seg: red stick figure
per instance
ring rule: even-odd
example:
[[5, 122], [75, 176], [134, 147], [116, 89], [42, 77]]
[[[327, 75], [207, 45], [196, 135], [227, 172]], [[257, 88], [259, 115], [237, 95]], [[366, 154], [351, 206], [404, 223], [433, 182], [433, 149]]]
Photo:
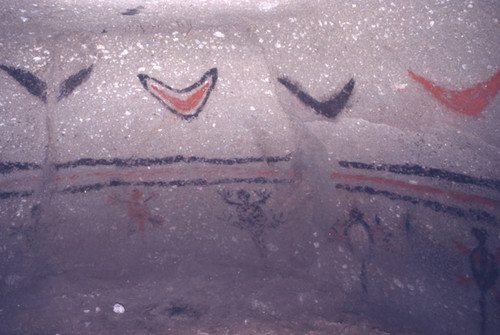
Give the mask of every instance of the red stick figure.
[[160, 215], [156, 215], [152, 214], [148, 205], [148, 201], [155, 200], [158, 198], [158, 194], [150, 194], [146, 196], [145, 194], [135, 189], [128, 200], [122, 200], [117, 196], [111, 196], [110, 199], [112, 202], [125, 203], [127, 207], [127, 211], [128, 215], [132, 221], [138, 224], [139, 229], [144, 237], [145, 227], [146, 223], [151, 223], [153, 227], [161, 226], [164, 220]]

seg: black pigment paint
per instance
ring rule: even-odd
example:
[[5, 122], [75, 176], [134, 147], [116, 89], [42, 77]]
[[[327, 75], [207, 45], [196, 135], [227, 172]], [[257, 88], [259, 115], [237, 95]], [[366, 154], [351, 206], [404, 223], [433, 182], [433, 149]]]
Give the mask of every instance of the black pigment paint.
[[34, 163], [18, 162], [0, 162], [0, 174], [7, 174], [16, 171], [36, 170], [41, 169], [40, 165]]
[[358, 254], [357, 256], [361, 258], [361, 267], [360, 276], [359, 276], [362, 288], [364, 293], [368, 293], [368, 288], [367, 263], [373, 251], [374, 239], [373, 234], [370, 227], [364, 219], [364, 215], [361, 211], [354, 207], [350, 212], [348, 221], [346, 226], [344, 230], [344, 236], [348, 238], [348, 244], [349, 248], [353, 253], [357, 248], [357, 246], [353, 245], [351, 241], [349, 233], [353, 227], [358, 226], [362, 228], [366, 233], [368, 237], [369, 241], [369, 245], [367, 253]]
[[41, 205], [39, 204], [35, 204], [31, 209], [31, 217], [34, 219], [39, 219], [42, 213]]
[[256, 178], [225, 178], [212, 181], [208, 181], [204, 179], [180, 180], [176, 180], [163, 182], [164, 181], [138, 182], [130, 182], [118, 180], [113, 180], [108, 183], [99, 183], [88, 185], [71, 186], [66, 188], [61, 191], [63, 193], [84, 193], [92, 191], [98, 191], [105, 188], [123, 186], [146, 187], [175, 187], [198, 186], [210, 186], [226, 184], [239, 184], [243, 183], [248, 184], [285, 184], [290, 183], [294, 180], [288, 179], [270, 179], [262, 177], [258, 177]]
[[436, 178], [459, 183], [468, 184], [485, 187], [496, 190], [500, 190], [500, 180], [480, 178], [458, 173], [453, 172], [441, 169], [425, 167], [418, 165], [414, 165], [406, 164], [402, 165], [392, 164], [368, 164], [360, 162], [338, 161], [339, 165], [345, 168], [351, 168], [367, 170], [384, 171], [391, 172], [397, 174]]
[[495, 288], [496, 281], [499, 275], [498, 267], [497, 266], [494, 255], [490, 253], [486, 246], [488, 234], [484, 229], [472, 228], [471, 232], [478, 242], [478, 246], [473, 249], [469, 255], [469, 261], [474, 280], [480, 291], [479, 305], [481, 318], [480, 333], [482, 335], [486, 334], [487, 312], [486, 313], [487, 304], [486, 297], [489, 290]]
[[142, 6], [138, 6], [138, 7], [130, 9], [128, 9], [124, 12], [121, 13], [121, 15], [130, 16], [134, 15], [139, 14], [142, 9], [144, 9], [144, 7]]
[[412, 232], [412, 228], [411, 224], [410, 215], [411, 214], [407, 213], [404, 216], [404, 226], [407, 239], [410, 236]]
[[[218, 77], [218, 72], [217, 68], [212, 68], [203, 75], [201, 79], [188, 87], [181, 89], [176, 89], [168, 85], [157, 79], [144, 74], [139, 74], [138, 78], [145, 89], [167, 109], [174, 114], [186, 120], [196, 118], [203, 109], [210, 95], [216, 84]], [[184, 98], [179, 99], [178, 95], [184, 95]], [[201, 96], [196, 96], [201, 92]], [[185, 94], [190, 94], [189, 96]]]
[[339, 114], [346, 105], [351, 95], [355, 85], [354, 79], [351, 79], [343, 88], [340, 92], [333, 95], [329, 100], [321, 102], [315, 99], [303, 90], [296, 84], [292, 82], [286, 77], [279, 77], [278, 81], [282, 84], [305, 105], [313, 109], [318, 113], [328, 118], [334, 118]]
[[4, 65], [0, 65], [0, 69], [5, 71], [20, 84], [26, 88], [28, 92], [37, 97], [41, 100], [46, 103], [47, 101], [47, 84], [28, 71]]
[[[157, 165], [168, 165], [180, 163], [201, 163], [213, 165], [223, 165], [227, 166], [257, 163], [265, 163], [270, 164], [291, 161], [292, 155], [282, 156], [270, 156], [238, 158], [211, 158], [190, 156], [190, 157], [178, 155], [163, 158], [113, 159], [93, 159], [87, 158], [53, 165], [56, 170], [75, 168], [81, 166], [88, 166], [92, 167], [99, 166], [138, 167], [147, 167]], [[98, 191], [106, 187], [127, 186], [162, 187], [203, 186], [210, 186], [226, 184], [238, 184], [242, 183], [251, 184], [274, 184], [291, 183], [293, 179], [285, 178], [276, 178], [272, 179], [261, 177], [253, 178], [225, 178], [209, 181], [202, 179], [144, 182], [129, 182], [118, 180], [112, 180], [107, 183], [100, 183], [67, 187], [60, 192], [65, 193], [83, 193], [93, 191]], [[38, 164], [21, 162], [0, 162], [0, 174], [7, 174], [19, 170], [36, 170], [41, 168]], [[0, 200], [15, 197], [25, 197], [33, 195], [33, 191], [27, 192], [4, 192], [0, 193]]]
[[194, 318], [198, 318], [200, 315], [200, 313], [191, 307], [185, 304], [172, 304], [172, 306], [168, 308], [167, 308], [166, 312], [170, 317], [181, 316], [189, 317]]
[[372, 195], [380, 195], [392, 200], [409, 202], [416, 205], [420, 205], [428, 208], [434, 211], [466, 219], [478, 221], [482, 221], [491, 225], [496, 226], [498, 225], [498, 221], [496, 217], [487, 212], [476, 209], [465, 209], [457, 207], [448, 206], [436, 201], [428, 200], [405, 195], [403, 195], [383, 190], [377, 190], [371, 187], [365, 186], [353, 186], [346, 184], [336, 184], [336, 188], [344, 190], [353, 193], [364, 193]]
[[269, 164], [287, 161], [291, 161], [292, 155], [283, 156], [269, 157], [264, 156], [260, 157], [232, 158], [211, 158], [191, 156], [189, 157], [178, 155], [161, 158], [153, 158], [121, 159], [117, 158], [111, 159], [97, 159], [85, 158], [73, 161], [58, 164], [54, 165], [57, 170], [70, 168], [74, 168], [80, 166], [106, 166], [129, 167], [164, 165], [168, 165], [180, 163], [202, 163], [214, 165], [236, 165], [252, 163], [264, 162]]
[[64, 98], [68, 97], [77, 87], [86, 81], [89, 77], [93, 69], [93, 64], [87, 68], [81, 70], [77, 73], [68, 77], [68, 78], [61, 83], [59, 91], [59, 95], [57, 99], [59, 101]]
[[15, 197], [20, 197], [20, 198], [32, 196], [34, 193], [34, 191], [25, 191], [23, 192], [4, 192], [0, 193], [0, 200], [3, 200]]
[[275, 228], [283, 222], [275, 218], [269, 219], [264, 210], [263, 207], [270, 198], [272, 194], [268, 190], [254, 191], [251, 193], [243, 189], [239, 189], [236, 193], [230, 190], [219, 190], [218, 192], [224, 202], [233, 207], [236, 214], [234, 222], [231, 215], [227, 219], [232, 225], [249, 233], [253, 242], [257, 248], [262, 257], [266, 257], [266, 246], [263, 238], [264, 230], [268, 227]]

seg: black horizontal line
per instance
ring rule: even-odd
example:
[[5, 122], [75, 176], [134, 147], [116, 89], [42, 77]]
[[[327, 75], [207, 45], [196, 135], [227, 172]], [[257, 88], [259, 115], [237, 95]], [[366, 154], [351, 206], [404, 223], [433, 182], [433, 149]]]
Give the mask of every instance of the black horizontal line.
[[39, 165], [34, 163], [18, 162], [0, 162], [0, 174], [7, 174], [12, 172], [16, 170], [34, 170], [39, 169], [42, 167]]
[[34, 191], [23, 191], [21, 192], [4, 192], [0, 193], [0, 199], [3, 200], [15, 197], [17, 198], [28, 197], [33, 195], [34, 193]]
[[257, 157], [235, 158], [211, 158], [191, 156], [188, 157], [180, 155], [161, 158], [138, 158], [122, 159], [118, 158], [110, 159], [99, 159], [85, 158], [69, 162], [56, 164], [54, 165], [57, 170], [70, 168], [74, 168], [80, 166], [106, 166], [129, 167], [149, 166], [158, 165], [169, 165], [179, 163], [203, 163], [217, 165], [235, 165], [253, 163], [259, 162], [274, 163], [285, 161], [290, 161], [292, 156], [290, 154], [286, 156]]
[[458, 173], [441, 169], [425, 167], [418, 165], [413, 165], [407, 164], [401, 165], [393, 164], [395, 165], [385, 164], [369, 164], [360, 162], [338, 161], [339, 165], [345, 168], [351, 168], [367, 170], [385, 171], [397, 174], [436, 178], [464, 184], [470, 184], [478, 186], [485, 187], [499, 191], [500, 189], [500, 180], [481, 178]]
[[254, 184], [278, 184], [291, 183], [292, 179], [269, 179], [261, 177], [255, 178], [225, 178], [212, 181], [208, 181], [204, 179], [176, 180], [166, 182], [162, 181], [140, 182], [130, 182], [119, 180], [113, 180], [108, 183], [98, 183], [89, 185], [75, 186], [67, 187], [60, 192], [64, 193], [81, 193], [93, 191], [98, 191], [105, 188], [121, 186], [166, 187], [200, 186], [211, 186], [223, 184], [243, 183]]
[[[92, 167], [97, 166], [135, 167], [161, 165], [170, 165], [180, 163], [202, 163], [216, 165], [237, 165], [253, 163], [264, 162], [268, 164], [282, 162], [291, 160], [292, 154], [285, 156], [269, 156], [257, 157], [235, 158], [211, 158], [191, 156], [188, 157], [180, 155], [161, 158], [138, 158], [122, 159], [118, 158], [108, 159], [98, 159], [86, 158], [53, 165], [56, 170], [75, 168], [81, 166], [88, 166]], [[7, 174], [19, 170], [31, 170], [42, 169], [39, 164], [23, 162], [0, 162], [0, 174]]]
[[336, 188], [344, 190], [353, 193], [364, 193], [372, 195], [380, 195], [392, 200], [396, 200], [409, 202], [415, 205], [420, 205], [436, 212], [440, 212], [454, 216], [471, 220], [483, 221], [494, 226], [498, 226], [498, 221], [496, 217], [489, 213], [478, 209], [466, 209], [445, 205], [439, 202], [435, 201], [418, 198], [406, 195], [401, 195], [396, 193], [383, 190], [377, 190], [368, 186], [354, 186], [346, 184], [336, 184]]

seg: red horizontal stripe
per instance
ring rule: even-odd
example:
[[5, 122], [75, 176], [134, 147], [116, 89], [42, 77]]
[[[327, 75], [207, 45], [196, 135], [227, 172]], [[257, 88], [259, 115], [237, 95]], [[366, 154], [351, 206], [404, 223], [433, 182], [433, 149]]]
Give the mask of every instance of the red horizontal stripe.
[[348, 179], [360, 181], [367, 181], [372, 182], [399, 187], [432, 194], [444, 195], [452, 198], [460, 200], [464, 202], [471, 202], [478, 203], [492, 207], [496, 207], [500, 206], [500, 201], [490, 199], [478, 196], [452, 192], [449, 192], [438, 188], [427, 186], [410, 184], [405, 182], [388, 179], [377, 177], [372, 177], [361, 175], [352, 175], [346, 174], [332, 173], [331, 177], [335, 179], [336, 178]]

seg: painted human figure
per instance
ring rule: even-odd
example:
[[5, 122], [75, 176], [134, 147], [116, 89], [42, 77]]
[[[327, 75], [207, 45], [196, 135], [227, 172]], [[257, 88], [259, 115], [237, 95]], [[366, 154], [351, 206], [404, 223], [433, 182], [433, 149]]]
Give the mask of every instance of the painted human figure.
[[487, 232], [482, 229], [474, 228], [470, 231], [478, 241], [479, 245], [473, 249], [469, 255], [469, 261], [474, 280], [480, 290], [480, 297], [479, 301], [481, 316], [481, 334], [485, 334], [486, 330], [486, 296], [488, 291], [495, 288], [495, 284], [498, 277], [498, 270], [494, 255], [489, 252], [485, 244], [488, 236]]
[[467, 276], [459, 281], [463, 283], [468, 287], [470, 282], [474, 281], [478, 287], [480, 291], [479, 305], [481, 318], [480, 333], [482, 335], [486, 334], [487, 311], [486, 313], [487, 302], [486, 299], [488, 291], [493, 291], [496, 295], [497, 301], [500, 305], [500, 295], [495, 286], [499, 273], [497, 264], [500, 260], [499, 256], [496, 257], [490, 253], [486, 246], [486, 242], [488, 237], [486, 230], [477, 228], [472, 228], [471, 233], [478, 241], [478, 246], [477, 246], [471, 250], [461, 242], [454, 241], [455, 245], [469, 255], [469, 262], [472, 274], [472, 278]]
[[356, 255], [361, 261], [360, 281], [364, 293], [368, 293], [367, 282], [367, 263], [373, 252], [374, 238], [370, 227], [364, 219], [364, 214], [356, 208], [353, 208], [350, 212], [347, 224], [344, 230], [344, 235], [348, 242], [348, 246], [352, 253]]
[[145, 226], [147, 222], [151, 223], [155, 227], [161, 226], [163, 222], [163, 218], [161, 216], [152, 214], [148, 204], [149, 201], [156, 200], [159, 196], [156, 194], [152, 194], [148, 196], [141, 192], [137, 190], [133, 190], [131, 194], [129, 199], [125, 200], [121, 200], [120, 196], [112, 196], [108, 199], [114, 203], [125, 203], [127, 207], [127, 213], [130, 219], [136, 223], [144, 239]]
[[145, 230], [145, 223], [150, 222], [153, 226], [157, 226], [161, 225], [162, 221], [161, 217], [157, 215], [153, 215], [150, 211], [148, 204], [149, 201], [158, 198], [158, 195], [154, 194], [149, 196], [150, 197], [145, 197], [143, 193], [135, 189], [132, 194], [130, 199], [126, 201], [127, 205], [128, 214], [130, 218], [137, 222], [139, 226], [139, 229], [143, 234]]
[[[263, 235], [267, 220], [267, 217], [262, 207], [267, 201], [271, 197], [271, 193], [265, 190], [259, 191], [253, 191], [257, 198], [255, 201], [251, 201], [252, 195], [245, 190], [241, 189], [236, 192], [236, 197], [230, 190], [224, 190], [218, 191], [219, 194], [226, 203], [235, 207], [238, 221], [233, 222], [233, 225], [241, 229], [248, 231], [251, 235], [252, 240], [255, 244], [261, 253], [265, 253], [265, 247], [263, 239]], [[269, 226], [273, 228], [279, 225], [280, 221], [273, 219]]]

